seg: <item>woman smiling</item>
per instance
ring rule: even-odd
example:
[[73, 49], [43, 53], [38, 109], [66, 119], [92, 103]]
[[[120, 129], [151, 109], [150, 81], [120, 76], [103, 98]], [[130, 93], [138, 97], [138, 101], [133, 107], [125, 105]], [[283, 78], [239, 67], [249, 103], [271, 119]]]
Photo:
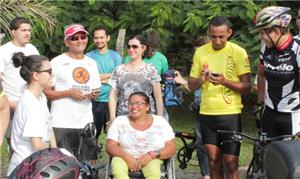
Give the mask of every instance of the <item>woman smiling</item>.
[[[131, 38], [128, 42], [128, 53], [132, 60], [127, 64], [123, 64], [117, 67], [113, 72], [109, 82], [108, 82], [111, 87], [109, 99], [109, 104], [110, 118], [112, 122], [116, 115], [127, 115], [129, 111], [128, 110], [128, 99], [130, 94], [136, 91], [142, 91], [146, 93], [150, 98], [150, 103], [149, 103], [152, 113], [162, 116], [163, 106], [161, 90], [160, 83], [161, 79], [156, 70], [155, 67], [150, 64], [145, 63], [142, 59], [142, 57], [146, 49], [146, 40], [142, 35], [138, 35]], [[152, 98], [152, 92], [155, 99]]]
[[168, 122], [161, 117], [156, 115], [150, 114], [150, 98], [143, 92], [134, 92], [129, 96], [128, 106], [129, 116], [118, 116], [113, 122], [108, 131], [106, 147], [107, 152], [112, 156], [112, 173], [116, 179], [128, 179], [128, 170], [133, 171], [142, 170], [143, 174], [146, 179], [151, 178], [160, 178], [161, 175], [160, 166], [163, 162], [162, 160], [170, 158], [176, 151], [175, 137], [172, 129]]

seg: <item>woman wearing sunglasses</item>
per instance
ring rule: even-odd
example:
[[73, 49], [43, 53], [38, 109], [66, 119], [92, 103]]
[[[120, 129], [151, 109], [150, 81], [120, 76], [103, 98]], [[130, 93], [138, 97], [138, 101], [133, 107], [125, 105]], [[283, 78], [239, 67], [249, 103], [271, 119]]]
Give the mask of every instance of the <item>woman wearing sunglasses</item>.
[[[162, 96], [160, 83], [159, 83], [161, 79], [156, 70], [155, 67], [150, 64], [145, 63], [143, 60], [143, 55], [146, 49], [146, 39], [140, 35], [136, 35], [128, 41], [128, 54], [132, 59], [129, 63], [120, 65], [113, 71], [112, 76], [108, 82], [111, 87], [109, 99], [110, 122], [114, 119], [116, 115], [128, 115], [128, 101], [129, 95], [136, 91], [142, 91], [146, 93], [150, 98], [150, 105], [151, 111], [155, 114], [162, 116], [163, 108]], [[151, 94], [153, 91], [154, 100]]]
[[14, 152], [11, 159], [8, 170], [8, 176], [21, 161], [36, 151], [44, 149], [48, 147], [56, 147], [56, 143], [51, 124], [51, 120], [48, 107], [47, 106], [47, 99], [43, 92], [42, 92], [45, 87], [50, 87], [52, 82], [52, 70], [48, 58], [40, 55], [35, 55], [25, 56], [21, 51], [12, 55], [13, 63], [16, 68], [21, 66], [20, 73], [21, 77], [27, 82], [27, 86], [17, 105], [16, 110], [14, 114], [11, 141]]
[[128, 179], [128, 170], [133, 171], [142, 170], [143, 174], [145, 178], [161, 178], [161, 173], [160, 166], [163, 162], [161, 161], [169, 158], [175, 154], [176, 148], [174, 132], [168, 122], [159, 116], [149, 114], [150, 110], [150, 98], [143, 92], [135, 92], [130, 95], [128, 102], [128, 107], [129, 115], [123, 116], [118, 116], [113, 122], [108, 131], [106, 149], [108, 153], [112, 156], [111, 167], [114, 178], [119, 179]]

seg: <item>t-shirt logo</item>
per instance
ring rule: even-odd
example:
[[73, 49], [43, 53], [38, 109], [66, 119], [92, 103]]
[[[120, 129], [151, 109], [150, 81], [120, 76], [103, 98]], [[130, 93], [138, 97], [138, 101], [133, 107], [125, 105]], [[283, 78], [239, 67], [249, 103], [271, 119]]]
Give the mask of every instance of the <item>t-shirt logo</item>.
[[89, 81], [90, 77], [90, 76], [89, 72], [84, 68], [82, 67], [78, 67], [74, 69], [73, 72], [73, 79], [77, 82], [81, 84], [85, 84]]

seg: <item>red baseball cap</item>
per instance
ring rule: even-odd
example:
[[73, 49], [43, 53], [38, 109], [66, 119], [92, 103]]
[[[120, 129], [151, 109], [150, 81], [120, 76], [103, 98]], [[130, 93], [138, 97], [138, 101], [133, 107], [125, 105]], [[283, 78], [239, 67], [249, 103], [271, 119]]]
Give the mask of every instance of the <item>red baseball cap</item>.
[[80, 24], [72, 24], [67, 26], [66, 25], [64, 32], [64, 36], [65, 36], [64, 38], [65, 40], [69, 37], [79, 32], [83, 32], [87, 34], [89, 33], [85, 30], [85, 28]]

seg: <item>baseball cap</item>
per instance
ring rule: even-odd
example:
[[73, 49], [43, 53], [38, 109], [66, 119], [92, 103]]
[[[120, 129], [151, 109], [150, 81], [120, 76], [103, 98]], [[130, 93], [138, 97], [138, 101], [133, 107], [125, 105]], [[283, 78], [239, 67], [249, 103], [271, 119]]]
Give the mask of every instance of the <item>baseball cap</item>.
[[87, 35], [88, 33], [85, 29], [81, 24], [72, 24], [67, 26], [66, 25], [64, 32], [64, 36], [65, 36], [64, 38], [65, 40], [69, 37], [79, 32], [85, 32]]

